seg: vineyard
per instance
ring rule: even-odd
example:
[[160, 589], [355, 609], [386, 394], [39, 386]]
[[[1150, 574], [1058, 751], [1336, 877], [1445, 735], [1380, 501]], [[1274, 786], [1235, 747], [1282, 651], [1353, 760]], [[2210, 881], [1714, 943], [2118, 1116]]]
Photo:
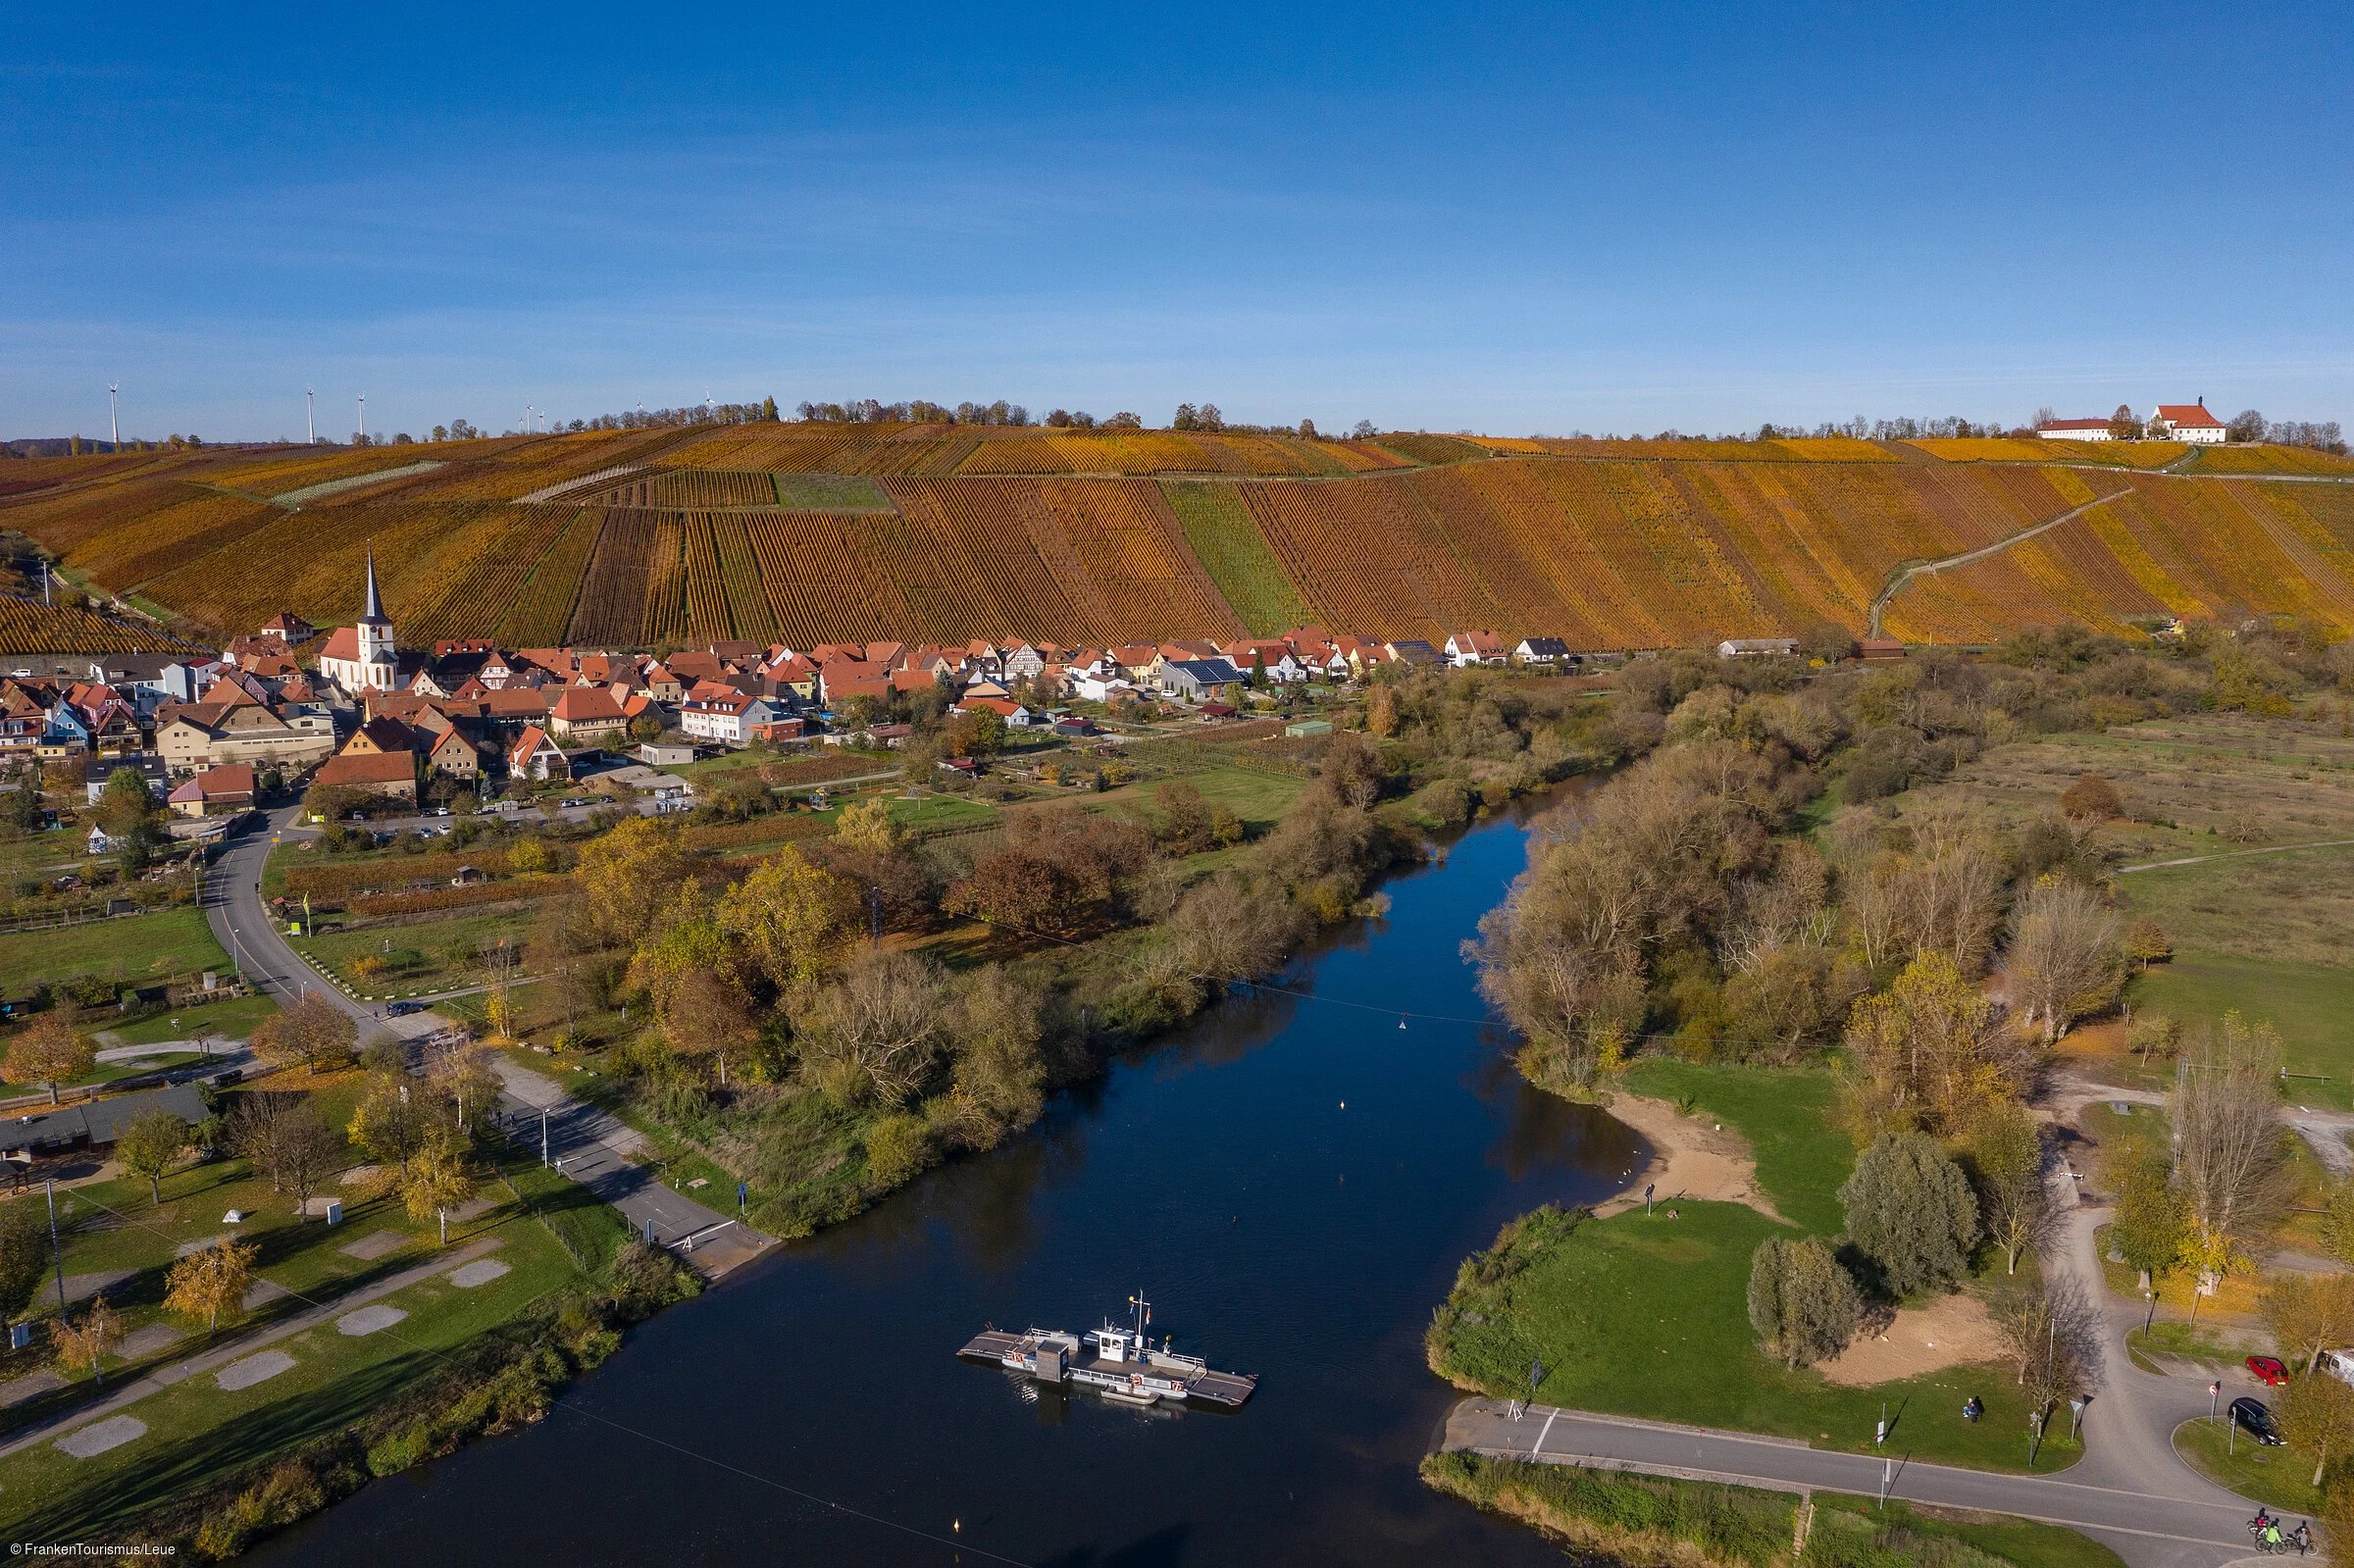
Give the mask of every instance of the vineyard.
[[[1662, 646], [1793, 631], [1823, 618], [1856, 628], [1898, 567], [1985, 546], [2114, 491], [2087, 516], [1962, 570], [1917, 578], [1888, 608], [1887, 629], [1907, 638], [1984, 642], [2020, 626], [2073, 620], [2116, 630], [2151, 616], [2285, 611], [2354, 628], [2354, 462], [2297, 448], [1979, 440], [1618, 441], [1391, 434], [1363, 442], [1179, 431], [768, 424], [480, 440], [361, 450], [152, 454], [18, 461], [0, 470], [0, 526], [29, 532], [76, 573], [214, 636], [249, 631], [282, 609], [326, 627], [349, 622], [370, 549], [404, 642], [478, 634], [515, 645], [678, 646], [738, 637], [766, 641], [1048, 639], [1070, 644], [1271, 632], [1305, 621], [1369, 634], [1438, 637], [1467, 627], [1564, 636], [1574, 647]], [[99, 652], [157, 637], [99, 620], [30, 624], [13, 607], [0, 620], [9, 643], [75, 632]]]
[[0, 594], [0, 654], [46, 652], [174, 652], [188, 646], [155, 630], [134, 624], [114, 621], [86, 610], [48, 605], [37, 600]]

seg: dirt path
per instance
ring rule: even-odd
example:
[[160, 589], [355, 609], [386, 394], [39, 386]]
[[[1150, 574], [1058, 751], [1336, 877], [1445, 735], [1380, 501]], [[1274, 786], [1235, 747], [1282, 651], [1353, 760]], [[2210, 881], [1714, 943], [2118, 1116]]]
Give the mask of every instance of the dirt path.
[[1686, 1199], [1742, 1203], [1780, 1223], [1790, 1224], [1757, 1189], [1755, 1160], [1745, 1139], [1720, 1124], [1688, 1117], [1667, 1101], [1617, 1091], [1607, 1107], [1612, 1116], [1636, 1130], [1655, 1150], [1654, 1158], [1626, 1190], [1596, 1205], [1593, 1213], [1603, 1218], [1643, 1204], [1645, 1186], [1653, 1186], [1657, 1204]]
[[1972, 550], [1904, 568], [1893, 577], [1869, 608], [1869, 635], [1881, 637], [1883, 614], [1889, 602], [1916, 578], [1974, 563], [2036, 537], [2128, 492], [2133, 486], [2128, 482], [2124, 486], [2073, 508], [2054, 518], [1990, 544]]

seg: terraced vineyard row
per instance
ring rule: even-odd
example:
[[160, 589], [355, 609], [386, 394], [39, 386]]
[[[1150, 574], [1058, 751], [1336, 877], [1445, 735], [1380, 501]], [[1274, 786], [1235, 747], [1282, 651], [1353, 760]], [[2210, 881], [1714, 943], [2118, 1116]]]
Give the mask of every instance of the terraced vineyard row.
[[34, 599], [0, 594], [0, 650], [15, 652], [141, 652], [172, 651], [188, 646], [166, 633], [130, 623], [114, 621], [85, 610], [46, 604]]
[[[1356, 481], [1218, 480], [840, 473], [856, 464], [896, 471], [992, 455], [1148, 467], [1185, 460], [1301, 473], [1367, 456], [1356, 443], [1151, 431], [1023, 431], [768, 426], [444, 444], [447, 469], [292, 513], [220, 487], [230, 477], [287, 491], [413, 456], [412, 450], [69, 459], [26, 466], [47, 487], [0, 496], [0, 526], [26, 529], [96, 580], [233, 635], [285, 609], [327, 626], [349, 621], [370, 544], [404, 641], [474, 634], [525, 645], [687, 643], [730, 636], [787, 640], [1046, 638], [1068, 642], [1273, 631], [1305, 619], [1367, 633], [1438, 637], [1466, 626], [1559, 634], [1581, 646], [1660, 646], [1800, 628], [1824, 617], [1857, 628], [1895, 568], [1995, 542], [2113, 490], [2122, 492], [2083, 518], [1971, 567], [1914, 581], [1891, 606], [1887, 628], [1900, 635], [1985, 642], [2019, 627], [2074, 619], [2110, 628], [2162, 612], [2199, 616], [2280, 609], [2354, 628], [2354, 485], [2155, 474], [2133, 467], [2161, 455], [2118, 449], [2107, 471], [2002, 460], [1942, 461], [1935, 442], [1836, 462], [1836, 443], [1658, 443], [1662, 458], [1600, 455], [1631, 444], [1398, 437], [1425, 466]], [[702, 505], [512, 505], [513, 492], [627, 461], [678, 462], [704, 464], [630, 476], [636, 494]]]

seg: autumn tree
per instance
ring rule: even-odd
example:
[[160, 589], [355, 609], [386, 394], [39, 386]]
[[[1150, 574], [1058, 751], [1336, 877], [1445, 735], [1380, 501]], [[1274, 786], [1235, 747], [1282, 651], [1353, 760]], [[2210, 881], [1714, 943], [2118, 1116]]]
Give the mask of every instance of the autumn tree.
[[310, 991], [291, 1007], [262, 1020], [251, 1033], [250, 1045], [255, 1054], [277, 1067], [304, 1063], [315, 1073], [329, 1067], [340, 1067], [350, 1060], [357, 1032], [354, 1020], [320, 991]]
[[952, 1114], [966, 1142], [975, 1147], [989, 1147], [1007, 1132], [1029, 1125], [1044, 1107], [1047, 1066], [1043, 1049], [1045, 996], [1038, 988], [1019, 981], [998, 965], [964, 977], [958, 986], [951, 1024], [953, 1062], [949, 1095]]
[[674, 898], [689, 867], [677, 825], [654, 817], [633, 817], [588, 842], [581, 852], [576, 874], [584, 892], [587, 911], [594, 928], [610, 938], [634, 941]]
[[2100, 774], [2087, 772], [2081, 775], [2062, 794], [2060, 804], [2063, 814], [2073, 820], [2098, 822], [2113, 820], [2124, 816], [2124, 802], [2113, 784]]
[[845, 942], [858, 929], [859, 903], [854, 889], [831, 873], [813, 866], [797, 849], [790, 846], [762, 862], [720, 896], [717, 911], [719, 929], [735, 943], [743, 968], [782, 996], [799, 996], [829, 973]]
[[2159, 1149], [2140, 1147], [2127, 1151], [2119, 1173], [2115, 1222], [2111, 1234], [2112, 1244], [2140, 1277], [2142, 1289], [2153, 1290], [2158, 1280], [2180, 1261], [2189, 1237], [2190, 1217], [2188, 1203], [2173, 1180], [2168, 1157]]
[[2282, 1438], [2293, 1446], [2313, 1454], [2317, 1461], [2309, 1484], [2319, 1490], [2332, 1453], [2343, 1454], [2354, 1442], [2354, 1388], [2336, 1376], [2310, 1373], [2294, 1380], [2280, 1396], [2277, 1414]]
[[2007, 1101], [1987, 1108], [1971, 1125], [1966, 1144], [1968, 1162], [1988, 1237], [2005, 1251], [2007, 1274], [2016, 1275], [2021, 1254], [2033, 1250], [2051, 1230], [2051, 1210], [2045, 1175], [2047, 1156], [2040, 1124], [2022, 1105]]
[[116, 1157], [126, 1171], [151, 1181], [151, 1202], [160, 1207], [160, 1179], [181, 1152], [187, 1140], [187, 1128], [180, 1118], [166, 1110], [155, 1109], [134, 1117], [116, 1141]]
[[2124, 951], [2126, 958], [2135, 963], [2146, 973], [2153, 962], [2163, 962], [2173, 958], [2174, 950], [2171, 938], [2157, 923], [2145, 915], [2136, 918], [2126, 932], [2124, 940]]
[[426, 1086], [437, 1104], [453, 1118], [456, 1133], [462, 1140], [471, 1138], [482, 1118], [494, 1107], [504, 1087], [489, 1050], [468, 1040], [439, 1049], [428, 1065]]
[[577, 1035], [580, 1015], [594, 1010], [602, 998], [598, 978], [598, 930], [585, 897], [563, 896], [543, 901], [537, 913], [523, 958], [539, 982], [530, 988], [529, 1004], [535, 1017], [542, 1023], [562, 1022], [564, 1042], [571, 1043]]
[[2354, 1181], [2334, 1181], [2328, 1186], [2323, 1195], [2320, 1229], [2322, 1240], [2331, 1255], [2342, 1264], [2354, 1267]]
[[338, 1167], [350, 1147], [343, 1136], [327, 1125], [310, 1101], [295, 1095], [259, 1094], [245, 1096], [230, 1117], [231, 1144], [272, 1182], [274, 1190], [295, 1195], [298, 1221], [306, 1216], [311, 1193]]
[[2006, 979], [2027, 1024], [2038, 1027], [2045, 1045], [2053, 1044], [2074, 1019], [2112, 1006], [2124, 980], [2124, 955], [2120, 940], [2121, 921], [2097, 894], [2075, 882], [2045, 877], [2021, 898], [2005, 959]]
[[2303, 1363], [2308, 1373], [2316, 1370], [2320, 1353], [2328, 1347], [2354, 1342], [2354, 1275], [2339, 1274], [2314, 1275], [2290, 1272], [2275, 1276], [2264, 1293], [2261, 1310], [2283, 1360]]
[[216, 1331], [222, 1313], [241, 1313], [259, 1249], [255, 1242], [226, 1239], [178, 1259], [168, 1274], [165, 1308], [187, 1318], [204, 1318], [208, 1334]]
[[403, 1077], [374, 1077], [364, 1089], [346, 1129], [348, 1138], [374, 1160], [404, 1173], [426, 1138], [430, 1120], [411, 1094], [412, 1085]]
[[2129, 441], [2141, 439], [2143, 432], [2142, 424], [2128, 405], [2121, 403], [2109, 419], [2108, 428], [2111, 438], [2120, 441]]
[[95, 1048], [87, 1037], [76, 1029], [64, 1009], [54, 1008], [39, 1015], [11, 1041], [4, 1061], [0, 1061], [0, 1076], [13, 1084], [43, 1083], [48, 1087], [52, 1105], [58, 1104], [60, 1085], [77, 1080], [92, 1071], [96, 1063]]
[[123, 1329], [121, 1316], [100, 1293], [77, 1320], [64, 1313], [50, 1322], [50, 1333], [60, 1360], [70, 1368], [88, 1368], [97, 1384], [104, 1385], [99, 1361], [122, 1339]]
[[1755, 1250], [1747, 1294], [1748, 1316], [1766, 1349], [1793, 1369], [1838, 1355], [1856, 1331], [1861, 1305], [1856, 1284], [1820, 1239], [1813, 1237], [1791, 1239], [1775, 1236], [1763, 1240]]
[[1863, 998], [1853, 1009], [1846, 1037], [1849, 1055], [1842, 1086], [1851, 1121], [1861, 1133], [1921, 1129], [1943, 1132], [1965, 1126], [1985, 1103], [2021, 1099], [2033, 1085], [2032, 1053], [2000, 1026], [1989, 999], [1965, 977], [1950, 954], [1932, 949], [1912, 960], [1888, 990]]
[[879, 795], [855, 802], [844, 808], [837, 819], [834, 839], [846, 848], [882, 852], [896, 851], [905, 847], [909, 836], [906, 829], [894, 818], [889, 796]]
[[438, 1219], [440, 1243], [446, 1246], [448, 1211], [472, 1199], [478, 1185], [462, 1142], [446, 1132], [428, 1139], [403, 1176], [399, 1188], [407, 1214], [414, 1220]]
[[1967, 1274], [1970, 1250], [1980, 1235], [1980, 1219], [1969, 1180], [1959, 1166], [1926, 1135], [1883, 1133], [1865, 1150], [1838, 1195], [1845, 1211], [1847, 1233], [1858, 1249], [1874, 1264], [1889, 1294], [1900, 1297], [1946, 1289]]

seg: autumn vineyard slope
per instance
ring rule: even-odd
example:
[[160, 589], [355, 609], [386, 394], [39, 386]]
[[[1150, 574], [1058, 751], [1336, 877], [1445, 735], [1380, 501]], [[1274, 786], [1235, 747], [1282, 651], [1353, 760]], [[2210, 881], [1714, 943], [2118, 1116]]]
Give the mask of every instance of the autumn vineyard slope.
[[[2022, 627], [2071, 622], [2121, 632], [2163, 618], [2287, 612], [2354, 632], [2354, 463], [2297, 449], [1976, 440], [1604, 441], [1408, 434], [1339, 440], [1216, 433], [769, 424], [477, 440], [358, 450], [256, 449], [26, 460], [0, 467], [0, 525], [39, 539], [69, 573], [197, 636], [243, 632], [282, 608], [330, 625], [353, 615], [361, 560], [373, 548], [390, 611], [407, 635], [659, 647], [732, 636], [776, 641], [1022, 638], [1069, 643], [1272, 632], [1303, 621], [1373, 635], [1437, 637], [1465, 627], [1560, 635], [1580, 648], [1640, 648], [1794, 632], [1824, 619], [1864, 631], [1874, 596], [1904, 568], [1996, 544], [2095, 500], [2081, 516], [1967, 566], [1913, 580], [1887, 608], [1886, 631], [1913, 641], [1985, 643]], [[131, 637], [119, 623], [43, 620], [0, 608], [0, 647], [52, 638]]]

